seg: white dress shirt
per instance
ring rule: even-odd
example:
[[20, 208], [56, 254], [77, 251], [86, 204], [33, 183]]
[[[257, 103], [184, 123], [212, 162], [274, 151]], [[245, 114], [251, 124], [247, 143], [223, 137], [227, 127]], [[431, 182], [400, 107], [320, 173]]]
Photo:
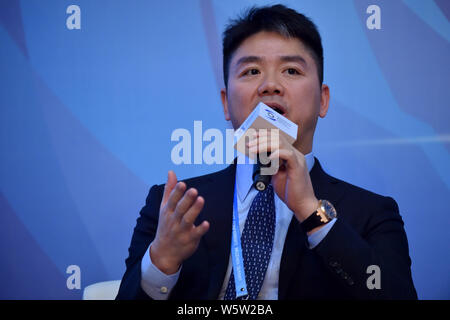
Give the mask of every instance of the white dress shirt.
[[[278, 299], [278, 285], [281, 257], [287, 232], [293, 215], [293, 213], [279, 197], [274, 193], [276, 220], [274, 242], [272, 251], [264, 280], [259, 294], [257, 299], [270, 300], [274, 300]], [[148, 295], [154, 299], [167, 299], [171, 291], [177, 282], [181, 269], [176, 273], [171, 275], [167, 275], [160, 271], [151, 261], [148, 248], [141, 262], [141, 287]], [[252, 181], [253, 164], [238, 164], [245, 161], [238, 161], [236, 170], [235, 189], [235, 194], [237, 191], [237, 206], [239, 221], [240, 232], [242, 233], [250, 206], [258, 191], [252, 187], [253, 179]], [[323, 239], [334, 224], [336, 220], [336, 218], [319, 230], [308, 236], [309, 248], [313, 248]], [[228, 283], [232, 268], [232, 259], [230, 254], [228, 266], [225, 278], [218, 298], [223, 300]], [[308, 153], [305, 157], [309, 172], [314, 164], [314, 157], [312, 153]]]

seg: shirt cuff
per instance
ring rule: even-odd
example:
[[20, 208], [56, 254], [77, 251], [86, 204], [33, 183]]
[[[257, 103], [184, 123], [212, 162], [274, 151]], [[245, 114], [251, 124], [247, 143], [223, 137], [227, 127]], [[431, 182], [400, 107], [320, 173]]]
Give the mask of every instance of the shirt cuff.
[[338, 219], [336, 218], [317, 231], [308, 236], [309, 248], [312, 249], [318, 245], [325, 237], [336, 221]]
[[167, 275], [161, 271], [153, 264], [151, 260], [149, 251], [152, 244], [151, 243], [143, 257], [141, 263], [141, 286], [144, 291], [152, 298], [156, 300], [167, 300], [169, 296], [171, 291], [177, 282], [181, 271], [181, 266], [176, 273], [171, 275]]

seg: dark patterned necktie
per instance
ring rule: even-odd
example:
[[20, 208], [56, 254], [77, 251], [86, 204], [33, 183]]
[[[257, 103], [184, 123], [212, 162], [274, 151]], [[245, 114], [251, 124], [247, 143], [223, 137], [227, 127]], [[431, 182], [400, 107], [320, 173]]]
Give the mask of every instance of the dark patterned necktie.
[[[263, 191], [258, 193], [252, 203], [247, 217], [241, 237], [242, 252], [248, 295], [248, 299], [253, 300], [257, 298], [263, 282], [272, 250], [274, 237], [275, 225], [275, 213], [274, 194], [272, 185], [270, 185]], [[236, 293], [234, 277], [234, 271], [232, 270], [224, 298], [224, 300], [232, 300], [236, 299]]]

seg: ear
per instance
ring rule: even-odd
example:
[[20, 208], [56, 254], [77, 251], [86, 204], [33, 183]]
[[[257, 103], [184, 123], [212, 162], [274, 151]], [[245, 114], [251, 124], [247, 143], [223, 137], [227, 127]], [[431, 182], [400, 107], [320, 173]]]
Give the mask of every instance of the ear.
[[225, 118], [228, 122], [230, 119], [230, 117], [228, 108], [228, 104], [227, 93], [225, 88], [222, 88], [220, 94], [221, 92], [221, 98], [223, 107], [223, 111], [225, 116]]
[[326, 84], [322, 84], [321, 97], [320, 107], [319, 116], [322, 118], [324, 118], [328, 112], [330, 95], [329, 88]]

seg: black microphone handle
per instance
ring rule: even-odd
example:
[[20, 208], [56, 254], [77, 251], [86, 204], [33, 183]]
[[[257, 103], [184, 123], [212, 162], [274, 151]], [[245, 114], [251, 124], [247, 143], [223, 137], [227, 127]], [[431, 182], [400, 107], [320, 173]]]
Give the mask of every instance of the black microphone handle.
[[[261, 168], [268, 167], [270, 167], [271, 163], [269, 161], [267, 164], [263, 164], [260, 162], [260, 158], [258, 154], [257, 159], [257, 163], [254, 165], [253, 174], [252, 176], [255, 188], [259, 191], [264, 191], [270, 183], [271, 181], [271, 175], [262, 175], [261, 172]], [[271, 156], [269, 152], [267, 156]]]

